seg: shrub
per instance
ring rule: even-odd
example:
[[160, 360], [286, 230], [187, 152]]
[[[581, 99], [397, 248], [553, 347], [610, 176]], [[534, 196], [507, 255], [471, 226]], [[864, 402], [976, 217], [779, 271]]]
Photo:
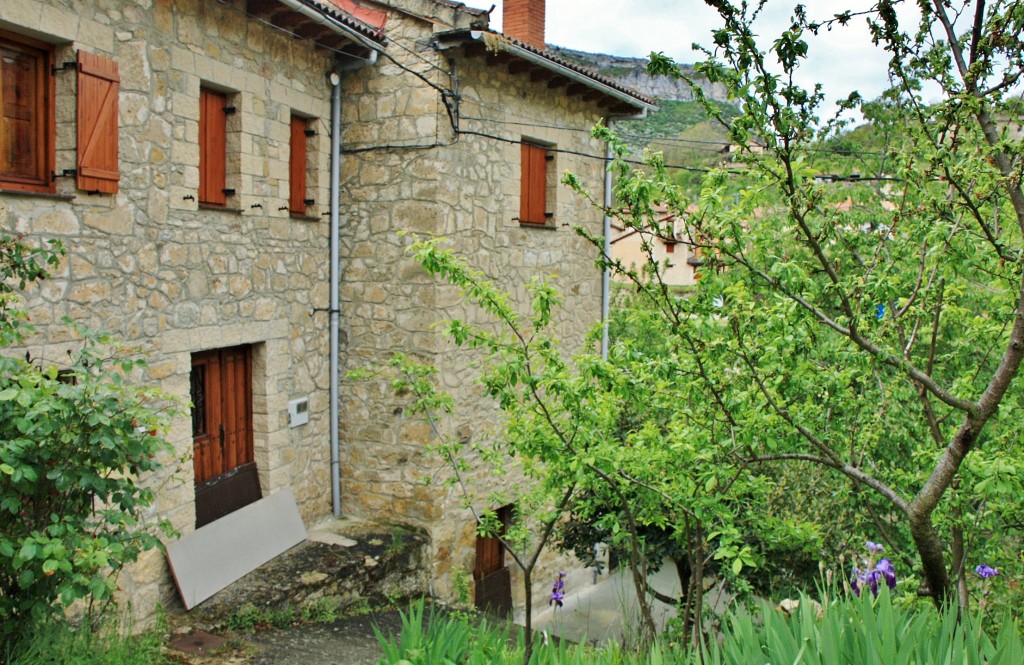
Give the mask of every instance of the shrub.
[[[141, 360], [110, 361], [105, 355], [112, 343], [109, 337], [77, 330], [82, 339], [62, 369], [36, 362], [30, 357], [0, 356], [0, 654], [7, 650], [32, 624], [83, 598], [89, 605], [112, 598], [117, 573], [146, 550], [161, 546], [156, 533], [170, 533], [169, 524], [146, 516], [154, 500], [153, 490], [137, 485], [139, 475], [158, 469], [158, 456], [170, 447], [158, 434], [165, 430], [177, 404], [155, 389], [130, 385], [125, 377], [143, 365]], [[56, 263], [61, 249], [31, 249], [12, 238], [0, 237], [0, 284], [0, 348], [8, 348], [31, 333], [25, 312], [19, 309], [15, 289], [47, 277], [45, 266]]]

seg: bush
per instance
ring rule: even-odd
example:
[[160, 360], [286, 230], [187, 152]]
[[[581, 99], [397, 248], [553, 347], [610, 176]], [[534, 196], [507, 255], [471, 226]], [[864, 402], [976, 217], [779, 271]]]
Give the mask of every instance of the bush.
[[[103, 354], [111, 345], [110, 337], [79, 332], [82, 337], [79, 352], [69, 352], [68, 364], [60, 370], [23, 357], [0, 356], [0, 654], [8, 650], [33, 622], [41, 621], [78, 600], [107, 601], [112, 597], [117, 573], [146, 550], [161, 546], [156, 533], [171, 533], [166, 522], [146, 519], [154, 498], [152, 490], [135, 484], [139, 475], [158, 469], [158, 456], [170, 447], [158, 434], [165, 430], [176, 403], [155, 389], [130, 385], [125, 377], [144, 364], [139, 360], [109, 361]], [[13, 290], [47, 277], [46, 266], [57, 262], [60, 250], [31, 249], [11, 238], [0, 237], [0, 290], [0, 349], [21, 341], [31, 333]]]

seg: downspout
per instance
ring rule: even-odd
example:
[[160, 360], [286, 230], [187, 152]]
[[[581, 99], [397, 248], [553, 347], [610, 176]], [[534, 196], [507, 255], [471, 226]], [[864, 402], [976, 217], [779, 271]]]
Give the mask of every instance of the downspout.
[[332, 512], [335, 517], [341, 517], [339, 415], [339, 377], [340, 297], [340, 201], [341, 99], [340, 76], [336, 71], [329, 74], [332, 88], [331, 107], [331, 139], [330, 202], [330, 405], [331, 484], [332, 488]]
[[374, 64], [378, 55], [377, 50], [371, 50], [368, 59], [337, 66], [328, 76], [332, 88], [331, 101], [331, 138], [330, 145], [331, 157], [330, 180], [330, 232], [330, 383], [330, 437], [331, 459], [332, 514], [336, 517], [341, 517], [340, 446], [339, 423], [340, 414], [339, 385], [340, 291], [340, 178], [341, 156], [341, 73]]
[[[610, 140], [606, 144], [606, 156], [604, 188], [603, 251], [606, 262], [610, 260], [611, 250], [611, 217], [610, 212], [612, 204], [612, 189], [613, 185], [611, 168], [612, 154], [612, 146]], [[610, 287], [611, 267], [606, 263], [602, 275], [602, 331], [601, 354], [602, 360], [607, 360], [609, 352]], [[611, 117], [606, 121], [611, 124]]]
[[[606, 156], [603, 204], [604, 208], [603, 227], [603, 252], [606, 261], [610, 261], [611, 253], [611, 217], [610, 213], [613, 202], [613, 183], [611, 165], [613, 156], [611, 143], [609, 140], [606, 144]], [[602, 274], [602, 330], [601, 353], [602, 360], [608, 360], [609, 351], [610, 288], [611, 270], [610, 265], [606, 265]], [[607, 116], [605, 120], [607, 127], [611, 130], [613, 121], [620, 120], [642, 119], [647, 116], [647, 108], [636, 114], [628, 115]]]

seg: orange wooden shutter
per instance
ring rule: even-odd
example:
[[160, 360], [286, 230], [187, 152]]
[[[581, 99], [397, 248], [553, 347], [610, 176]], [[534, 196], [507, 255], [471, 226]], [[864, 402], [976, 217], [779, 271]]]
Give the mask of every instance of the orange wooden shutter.
[[224, 206], [226, 202], [226, 118], [225, 108], [227, 104], [226, 95], [203, 88], [200, 92], [200, 109], [199, 144], [200, 150], [199, 169], [200, 173], [199, 202], [208, 205]]
[[119, 83], [118, 66], [116, 62], [94, 54], [78, 51], [77, 145], [77, 187], [82, 190], [112, 194], [118, 191], [119, 172], [118, 153], [118, 105]]
[[289, 185], [289, 209], [291, 213], [304, 215], [307, 211], [307, 206], [305, 202], [306, 196], [307, 146], [307, 138], [305, 132], [307, 128], [307, 121], [303, 118], [296, 116], [292, 116], [290, 130]]
[[526, 223], [544, 224], [546, 220], [546, 150], [540, 147], [523, 143], [521, 157], [521, 196], [520, 221]]

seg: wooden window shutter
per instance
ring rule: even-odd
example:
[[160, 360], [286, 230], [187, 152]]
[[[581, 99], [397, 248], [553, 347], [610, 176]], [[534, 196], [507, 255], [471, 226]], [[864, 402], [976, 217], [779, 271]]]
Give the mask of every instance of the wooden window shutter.
[[306, 119], [293, 115], [291, 118], [290, 133], [289, 180], [289, 212], [296, 214], [305, 215], [307, 211], [306, 199], [307, 143], [306, 129], [308, 124]]
[[82, 190], [112, 194], [118, 191], [119, 172], [118, 155], [118, 109], [119, 81], [118, 66], [116, 62], [94, 54], [78, 51], [77, 145], [77, 187]]
[[226, 147], [227, 115], [225, 111], [227, 99], [224, 94], [201, 88], [200, 92], [199, 159], [200, 182], [199, 189], [199, 202], [207, 205], [226, 206]]
[[546, 223], [546, 197], [547, 179], [546, 175], [547, 163], [546, 159], [547, 151], [541, 147], [524, 143], [522, 147], [521, 158], [521, 194], [520, 221], [524, 223], [542, 224]]

